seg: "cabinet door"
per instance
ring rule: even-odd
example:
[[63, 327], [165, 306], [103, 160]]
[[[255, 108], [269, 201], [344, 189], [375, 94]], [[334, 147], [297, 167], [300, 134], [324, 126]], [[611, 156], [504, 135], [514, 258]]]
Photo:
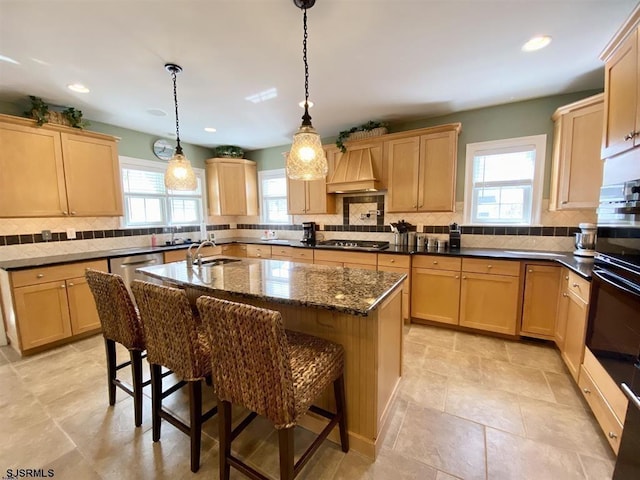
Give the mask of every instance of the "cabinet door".
[[408, 322], [409, 319], [409, 312], [410, 308], [409, 301], [409, 294], [411, 286], [410, 283], [411, 271], [407, 268], [397, 267], [385, 265], [378, 264], [377, 270], [381, 271], [385, 271], [397, 273], [406, 274], [407, 278], [404, 282], [403, 286], [402, 305], [403, 319]]
[[387, 212], [399, 212], [416, 211], [418, 204], [417, 200], [418, 186], [418, 180], [420, 157], [420, 137], [411, 137], [403, 139], [393, 140], [385, 142], [384, 147], [387, 159], [387, 170], [388, 186], [387, 199], [388, 203], [387, 208]]
[[258, 183], [257, 176], [257, 168], [256, 164], [245, 164], [244, 166], [245, 186], [244, 186], [246, 194], [246, 215], [259, 215]]
[[547, 339], [554, 339], [558, 303], [557, 299], [560, 289], [561, 267], [536, 265], [526, 265], [524, 298], [522, 319], [521, 334]]
[[21, 350], [26, 350], [69, 337], [71, 333], [71, 329], [65, 281], [59, 281], [17, 288], [13, 290], [15, 303], [16, 315], [19, 320], [19, 331]]
[[411, 282], [411, 317], [449, 324], [458, 324], [460, 293], [460, 272], [415, 268], [413, 268]]
[[460, 304], [460, 325], [473, 328], [512, 335], [516, 335], [516, 330], [519, 284], [519, 277], [471, 273], [462, 272], [462, 278]]
[[566, 330], [564, 342], [564, 349], [560, 352], [573, 378], [577, 381], [580, 368], [584, 355], [585, 341], [587, 318], [587, 304], [572, 291], [567, 291], [568, 298], [566, 318]]
[[335, 213], [335, 204], [334, 195], [327, 195], [326, 183], [326, 179], [321, 179], [317, 180], [304, 182], [306, 183], [306, 214], [318, 214]]
[[60, 133], [46, 129], [0, 123], [0, 143], [2, 150], [0, 157], [0, 217], [29, 217], [62, 216], [67, 209]]
[[305, 214], [307, 206], [305, 181], [299, 180], [292, 180], [287, 177], [287, 200], [288, 212], [290, 215], [297, 214]]
[[445, 132], [420, 136], [420, 159], [418, 189], [418, 211], [434, 211], [453, 212], [455, 208], [455, 191], [457, 156], [457, 132]]
[[72, 335], [75, 335], [91, 331], [100, 329], [101, 325], [96, 306], [93, 296], [85, 277], [72, 278], [66, 281], [68, 301]]
[[247, 206], [245, 170], [245, 165], [240, 163], [220, 163], [217, 165], [218, 173], [219, 191], [220, 215], [247, 215]]
[[[638, 113], [638, 34], [636, 30], [620, 45], [605, 65], [605, 95], [604, 124], [601, 157], [607, 158], [630, 149], [634, 146], [634, 135]], [[630, 139], [628, 134], [632, 134]]]
[[70, 215], [85, 216], [123, 216], [122, 196], [117, 147], [116, 142], [73, 134], [61, 133], [65, 181]]
[[567, 325], [568, 306], [569, 302], [568, 294], [566, 290], [562, 288], [558, 301], [557, 312], [554, 335], [554, 340], [560, 351], [564, 350], [565, 341]]
[[602, 183], [603, 163], [600, 157], [601, 143], [601, 134], [603, 127], [603, 103], [595, 105], [566, 114], [562, 120], [562, 125], [560, 153], [558, 173], [558, 209], [573, 209], [596, 208], [599, 203], [600, 188]]

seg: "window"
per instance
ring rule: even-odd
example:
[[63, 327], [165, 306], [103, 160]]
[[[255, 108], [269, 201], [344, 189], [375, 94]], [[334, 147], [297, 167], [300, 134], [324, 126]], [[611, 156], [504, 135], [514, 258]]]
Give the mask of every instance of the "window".
[[261, 171], [258, 173], [260, 189], [260, 206], [262, 222], [269, 224], [287, 224], [291, 222], [291, 219], [287, 212], [287, 186], [285, 169]]
[[466, 157], [465, 222], [469, 224], [523, 225], [539, 224], [540, 216], [546, 142], [546, 135], [538, 135], [494, 141], [468, 144]]
[[167, 190], [164, 185], [164, 178], [165, 164], [159, 162], [143, 160], [126, 157], [120, 157], [120, 164], [124, 201], [124, 225], [128, 227], [143, 226], [200, 225], [203, 221], [204, 211], [203, 207], [204, 199], [203, 191], [204, 179], [204, 170], [194, 168], [198, 182], [198, 189], [192, 192], [176, 191]]

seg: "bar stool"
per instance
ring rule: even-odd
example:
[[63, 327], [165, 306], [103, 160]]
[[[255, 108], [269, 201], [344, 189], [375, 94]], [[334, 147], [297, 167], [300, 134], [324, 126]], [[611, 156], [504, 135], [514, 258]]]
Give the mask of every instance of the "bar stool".
[[[196, 300], [201, 319], [208, 332], [212, 350], [212, 369], [214, 390], [218, 398], [220, 457], [220, 480], [229, 480], [231, 466], [254, 480], [266, 480], [267, 477], [231, 454], [231, 441], [259, 414], [272, 422], [279, 435], [280, 479], [287, 480], [294, 479], [334, 427], [339, 423], [339, 428], [342, 450], [348, 453], [349, 447], [346, 422], [344, 380], [344, 348], [340, 345], [311, 335], [285, 330], [280, 312], [204, 296]], [[308, 410], [330, 419], [328, 424], [295, 464], [294, 462], [294, 428], [298, 420]], [[311, 404], [333, 382], [337, 413], [332, 413]], [[252, 412], [235, 429], [231, 430], [231, 404], [241, 405]]]
[[[135, 280], [131, 286], [139, 310], [144, 332], [147, 351], [147, 357], [151, 370], [152, 400], [152, 431], [153, 441], [157, 442], [160, 438], [162, 419], [166, 420], [181, 431], [189, 435], [191, 444], [191, 472], [197, 472], [200, 464], [201, 432], [203, 422], [215, 415], [217, 406], [206, 412], [202, 412], [202, 380], [211, 376], [211, 356], [209, 343], [205, 332], [194, 315], [185, 291], [180, 289]], [[190, 420], [189, 426], [162, 406], [162, 400], [188, 384]], [[161, 366], [169, 368], [180, 379], [177, 383], [163, 392]]]
[[[102, 328], [105, 346], [107, 363], [107, 376], [109, 404], [114, 406], [116, 397], [116, 386], [134, 398], [134, 410], [135, 426], [139, 427], [142, 422], [142, 391], [144, 386], [149, 385], [150, 381], [143, 382], [142, 368], [145, 346], [139, 315], [125, 286], [123, 279], [118, 275], [112, 274], [91, 269], [87, 269], [85, 273], [86, 279], [94, 298]], [[130, 360], [117, 365], [116, 350], [116, 342], [122, 345], [129, 351]], [[117, 378], [117, 371], [131, 364], [133, 386]]]

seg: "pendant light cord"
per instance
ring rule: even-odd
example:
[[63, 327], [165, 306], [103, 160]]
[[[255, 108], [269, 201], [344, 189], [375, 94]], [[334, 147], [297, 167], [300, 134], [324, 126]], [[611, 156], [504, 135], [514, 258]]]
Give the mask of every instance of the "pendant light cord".
[[183, 154], [180, 142], [179, 127], [178, 105], [177, 94], [177, 73], [176, 69], [172, 69], [171, 72], [173, 83], [173, 90], [175, 109], [176, 130], [177, 144], [175, 154]]
[[305, 71], [305, 93], [304, 114], [302, 117], [302, 126], [312, 126], [311, 121], [311, 117], [308, 111], [309, 83], [309, 72], [307, 54], [307, 40], [308, 36], [307, 23], [307, 9], [306, 6], [303, 10], [303, 59]]

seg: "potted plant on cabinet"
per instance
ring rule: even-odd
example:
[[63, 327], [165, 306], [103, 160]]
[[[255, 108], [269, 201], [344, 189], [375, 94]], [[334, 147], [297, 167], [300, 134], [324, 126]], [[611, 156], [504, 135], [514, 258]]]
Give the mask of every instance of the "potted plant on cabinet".
[[355, 140], [377, 136], [382, 135], [387, 133], [387, 124], [382, 122], [373, 121], [369, 121], [359, 126], [353, 127], [349, 130], [341, 131], [338, 136], [335, 143], [342, 153], [346, 153], [346, 147], [343, 142], [350, 140]]

